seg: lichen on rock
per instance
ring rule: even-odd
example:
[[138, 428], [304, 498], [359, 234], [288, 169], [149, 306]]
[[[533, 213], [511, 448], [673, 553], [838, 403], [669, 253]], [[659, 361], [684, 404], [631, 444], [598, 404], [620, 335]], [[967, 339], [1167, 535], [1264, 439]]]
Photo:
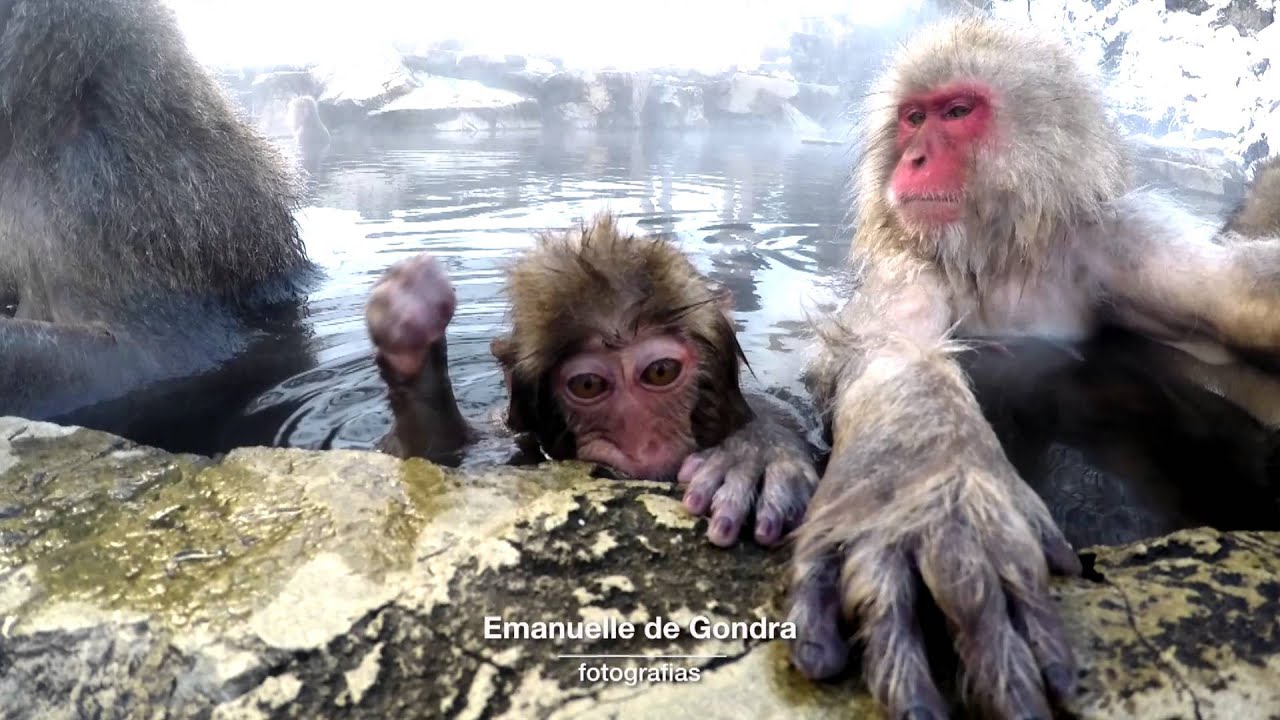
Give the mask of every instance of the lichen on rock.
[[[676, 488], [660, 483], [598, 480], [576, 462], [465, 473], [367, 452], [241, 448], [218, 460], [172, 455], [105, 434], [0, 417], [0, 715], [7, 718], [136, 717], [698, 717], [874, 717], [876, 712], [853, 668], [834, 682], [810, 683], [790, 668], [785, 640], [691, 636], [695, 618], [724, 623], [782, 620], [786, 550], [763, 550], [749, 541], [724, 551], [704, 541], [705, 522], [682, 514]], [[1054, 589], [1082, 667], [1081, 688], [1070, 709], [1083, 718], [1145, 717], [1266, 718], [1280, 705], [1280, 534], [1194, 530], [1131, 546], [1090, 550], [1087, 577], [1056, 582]], [[486, 636], [486, 617], [512, 622], [630, 624], [639, 632], [632, 638], [535, 640]], [[605, 682], [584, 673], [602, 663], [667, 677], [697, 669], [696, 681]], [[649, 623], [675, 623], [673, 637], [647, 638], [642, 629]]]

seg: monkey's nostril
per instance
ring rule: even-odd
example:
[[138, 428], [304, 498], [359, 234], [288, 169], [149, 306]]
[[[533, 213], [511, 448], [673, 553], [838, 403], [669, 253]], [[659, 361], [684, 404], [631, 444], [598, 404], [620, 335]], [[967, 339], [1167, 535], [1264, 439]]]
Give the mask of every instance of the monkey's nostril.
[[911, 164], [912, 168], [917, 169], [924, 166], [926, 160], [926, 156], [922, 155], [911, 159]]

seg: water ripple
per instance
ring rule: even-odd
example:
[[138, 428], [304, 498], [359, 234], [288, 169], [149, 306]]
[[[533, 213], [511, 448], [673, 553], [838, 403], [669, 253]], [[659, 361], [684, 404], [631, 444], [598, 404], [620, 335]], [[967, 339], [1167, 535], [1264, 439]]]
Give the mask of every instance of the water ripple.
[[298, 216], [310, 253], [329, 275], [308, 301], [316, 366], [265, 392], [245, 413], [282, 417], [270, 442], [299, 448], [371, 447], [391, 425], [364, 328], [363, 307], [370, 288], [389, 264], [427, 250], [449, 267], [460, 305], [449, 331], [451, 374], [466, 416], [481, 422], [504, 397], [500, 374], [489, 352], [489, 340], [500, 331], [504, 318], [502, 282], [505, 265], [542, 230], [564, 227], [607, 207], [644, 232], [670, 233], [693, 258], [697, 267], [733, 291], [742, 343], [761, 385], [798, 391], [797, 369], [804, 346], [805, 313], [833, 300], [831, 275], [844, 259], [848, 154], [842, 149], [762, 136], [713, 140], [702, 135], [642, 139], [632, 135], [555, 137], [533, 134], [496, 137], [409, 137], [368, 139], [336, 147], [312, 183], [310, 203]]

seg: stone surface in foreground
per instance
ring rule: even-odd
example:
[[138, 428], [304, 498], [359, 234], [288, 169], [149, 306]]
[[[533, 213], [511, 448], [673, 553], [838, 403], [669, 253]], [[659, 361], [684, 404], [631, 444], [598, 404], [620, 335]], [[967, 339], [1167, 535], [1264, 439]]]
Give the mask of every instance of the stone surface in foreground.
[[[728, 622], [781, 616], [783, 551], [767, 552], [749, 543], [725, 552], [704, 541], [705, 523], [685, 516], [670, 485], [594, 480], [573, 463], [465, 476], [424, 463], [353, 451], [237, 450], [218, 462], [140, 447], [110, 435], [0, 417], [0, 718], [504, 717], [735, 718], [878, 717], [854, 674], [834, 683], [809, 684], [788, 667], [784, 641], [694, 639], [688, 625], [697, 616]], [[1280, 718], [1280, 534], [1189, 531], [1153, 542], [1096, 552], [1085, 578], [1054, 586], [1083, 669], [1074, 713], [1087, 718]], [[485, 615], [528, 622], [589, 620], [643, 623], [660, 618], [679, 624], [677, 639], [567, 641], [484, 639]], [[701, 668], [698, 682], [624, 685], [580, 680], [581, 653], [717, 656], [691, 659], [586, 659], [630, 667]]]

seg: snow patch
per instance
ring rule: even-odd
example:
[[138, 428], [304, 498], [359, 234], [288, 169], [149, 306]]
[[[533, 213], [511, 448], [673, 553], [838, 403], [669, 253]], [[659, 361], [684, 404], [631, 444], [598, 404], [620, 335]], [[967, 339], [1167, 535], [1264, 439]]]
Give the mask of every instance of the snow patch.
[[420, 86], [371, 113], [373, 115], [404, 111], [472, 110], [488, 109], [506, 109], [525, 102], [525, 98], [516, 93], [487, 86], [475, 81], [428, 75], [419, 77]]

